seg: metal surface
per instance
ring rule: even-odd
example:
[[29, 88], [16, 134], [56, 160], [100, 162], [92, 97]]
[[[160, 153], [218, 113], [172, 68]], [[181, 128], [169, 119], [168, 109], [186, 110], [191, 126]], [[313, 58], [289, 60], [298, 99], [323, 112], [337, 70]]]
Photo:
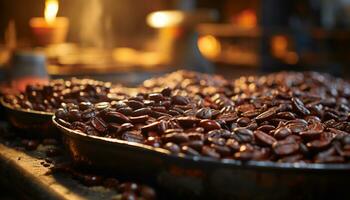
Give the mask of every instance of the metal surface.
[[0, 101], [6, 112], [8, 121], [16, 128], [21, 130], [20, 134], [24, 133], [26, 137], [35, 137], [44, 138], [57, 137], [58, 133], [57, 129], [53, 125], [51, 120], [53, 113], [38, 111], [21, 109], [15, 108], [9, 104], [5, 102], [3, 98], [1, 98]]
[[289, 163], [280, 163], [260, 161], [254, 161], [244, 162], [233, 160], [218, 160], [201, 157], [190, 157], [182, 155], [176, 156], [171, 154], [166, 150], [159, 148], [155, 148], [145, 145], [121, 140], [87, 135], [79, 131], [71, 130], [58, 124], [53, 116], [53, 122], [63, 134], [65, 143], [71, 155], [73, 160], [76, 164], [97, 170], [102, 170], [107, 173], [128, 173], [137, 176], [146, 176], [155, 179], [159, 185], [170, 192], [179, 196], [188, 198], [239, 199], [248, 199], [252, 198], [256, 199], [278, 199], [285, 198], [289, 199], [298, 198], [317, 199], [342, 197], [343, 195], [347, 195], [347, 183], [350, 177], [350, 164], [311, 164]]

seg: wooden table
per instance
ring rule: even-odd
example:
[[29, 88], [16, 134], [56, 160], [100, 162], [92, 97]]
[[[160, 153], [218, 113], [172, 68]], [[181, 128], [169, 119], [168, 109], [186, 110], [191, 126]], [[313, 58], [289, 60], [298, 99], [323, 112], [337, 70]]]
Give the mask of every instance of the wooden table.
[[[56, 200], [61, 200], [65, 199], [74, 200], [83, 200], [87, 199], [91, 200], [110, 199], [118, 199], [119, 195], [113, 190], [100, 186], [87, 187], [75, 180], [71, 178], [71, 175], [62, 173], [48, 173], [50, 169], [42, 165], [46, 163], [45, 158], [47, 159], [45, 152], [48, 147], [47, 145], [39, 145], [38, 149], [34, 151], [29, 151], [13, 146], [14, 142], [2, 139], [0, 139], [0, 183], [10, 187], [12, 193], [16, 194], [16, 199], [34, 199], [38, 200], [42, 199], [49, 200], [49, 199]], [[66, 155], [49, 159], [55, 160], [62, 159], [67, 159]], [[1, 193], [0, 195], [0, 199], [2, 199]]]

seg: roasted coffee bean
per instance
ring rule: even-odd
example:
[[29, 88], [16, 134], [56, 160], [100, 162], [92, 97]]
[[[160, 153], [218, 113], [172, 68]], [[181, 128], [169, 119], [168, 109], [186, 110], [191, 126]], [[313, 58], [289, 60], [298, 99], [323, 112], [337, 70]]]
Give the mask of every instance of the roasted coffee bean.
[[299, 150], [299, 146], [296, 142], [292, 142], [283, 140], [284, 141], [279, 141], [274, 143], [272, 147], [273, 147], [273, 150], [277, 155], [282, 156], [289, 155], [295, 153]]
[[312, 150], [316, 150], [318, 151], [326, 148], [332, 143], [328, 140], [314, 140], [310, 142], [309, 142], [306, 144], [308, 148], [310, 148]]
[[98, 131], [102, 133], [103, 133], [107, 130], [107, 126], [105, 122], [102, 119], [95, 117], [91, 119], [91, 123], [94, 128]]
[[132, 123], [145, 123], [149, 118], [149, 116], [147, 115], [140, 115], [142, 116], [132, 117], [129, 118]]
[[296, 117], [294, 113], [290, 112], [279, 112], [281, 113], [277, 113], [276, 116], [277, 117], [282, 119], [291, 120], [295, 119]]
[[128, 100], [126, 103], [128, 106], [134, 110], [136, 110], [144, 107], [144, 104], [141, 102], [133, 100]]
[[251, 160], [253, 158], [254, 154], [254, 152], [252, 151], [240, 151], [242, 152], [237, 152], [234, 154], [234, 158], [238, 160], [245, 161]]
[[189, 140], [188, 136], [184, 133], [169, 133], [171, 134], [167, 134], [162, 137], [162, 140], [165, 142], [171, 142], [176, 143], [178, 144], [187, 142]]
[[271, 146], [276, 142], [278, 141], [273, 137], [261, 131], [257, 130], [255, 132], [254, 130], [254, 135], [257, 141], [264, 145], [269, 146]]
[[252, 141], [254, 136], [253, 132], [251, 130], [244, 128], [235, 128], [234, 131], [236, 137], [233, 139], [235, 139], [239, 142], [243, 143], [247, 143]]
[[210, 119], [212, 118], [212, 114], [211, 109], [207, 108], [203, 108], [199, 109], [196, 113], [196, 117], [200, 118], [201, 119]]
[[202, 127], [207, 131], [216, 130], [214, 129], [219, 129], [221, 128], [220, 124], [213, 120], [205, 119], [203, 120], [201, 120], [198, 125], [198, 126]]
[[207, 156], [213, 158], [218, 159], [220, 158], [220, 154], [215, 151], [216, 150], [208, 146], [203, 146], [202, 149], [201, 153], [205, 156]]
[[152, 93], [154, 94], [149, 94], [148, 97], [150, 100], [157, 101], [162, 101], [164, 98], [162, 94], [158, 93]]
[[140, 108], [138, 109], [133, 111], [131, 115], [134, 116], [150, 115], [152, 113], [152, 109], [150, 108]]
[[187, 97], [181, 96], [172, 96], [171, 99], [171, 103], [175, 105], [187, 105], [191, 102], [190, 101]]
[[167, 87], [168, 88], [164, 88], [161, 92], [162, 95], [168, 97], [171, 95], [172, 91], [171, 89]]
[[242, 117], [237, 119], [237, 124], [242, 127], [244, 127], [248, 125], [251, 121], [249, 118], [245, 117]]
[[231, 151], [229, 147], [223, 145], [211, 144], [210, 147], [214, 149], [216, 149], [214, 150], [222, 156], [220, 157], [225, 157], [230, 155], [231, 153]]
[[200, 120], [194, 117], [178, 117], [177, 120], [179, 122], [180, 126], [182, 126], [184, 128], [191, 128], [196, 126], [200, 121]]
[[271, 108], [257, 116], [255, 119], [257, 122], [260, 122], [268, 120], [272, 118], [276, 115], [277, 109], [277, 107], [273, 107]]
[[303, 115], [309, 115], [310, 113], [310, 111], [306, 108], [304, 104], [299, 98], [295, 97], [294, 96], [291, 100], [293, 105], [293, 108], [298, 112]]
[[233, 151], [239, 151], [240, 147], [239, 143], [235, 140], [233, 139], [228, 139], [226, 142], [226, 146], [227, 146]]
[[193, 140], [195, 141], [190, 141], [186, 143], [186, 145], [198, 151], [200, 151], [202, 149], [203, 145], [204, 145], [202, 140]]
[[270, 125], [263, 125], [257, 128], [257, 129], [266, 133], [268, 133], [276, 128], [274, 127], [276, 126]]
[[111, 112], [106, 113], [106, 117], [107, 121], [111, 122], [120, 123], [126, 123], [130, 122], [130, 119], [128, 117], [121, 113], [117, 112], [115, 112], [111, 111]]

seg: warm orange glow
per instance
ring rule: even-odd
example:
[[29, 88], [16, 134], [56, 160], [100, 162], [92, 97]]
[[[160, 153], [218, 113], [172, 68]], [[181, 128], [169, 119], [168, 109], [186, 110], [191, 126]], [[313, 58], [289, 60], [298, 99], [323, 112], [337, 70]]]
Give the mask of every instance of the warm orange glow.
[[45, 9], [44, 14], [45, 20], [48, 24], [52, 24], [55, 21], [59, 6], [58, 4], [58, 0], [46, 0], [45, 5]]
[[157, 11], [159, 12], [154, 12], [148, 15], [147, 18], [147, 22], [151, 27], [156, 28], [173, 27], [179, 24], [183, 21], [184, 17], [183, 13], [182, 13], [178, 11]]
[[250, 9], [246, 9], [241, 12], [238, 15], [236, 19], [236, 23], [241, 27], [248, 28], [253, 28], [257, 26], [257, 18], [256, 13], [255, 11]]
[[214, 58], [218, 56], [221, 52], [221, 45], [220, 43], [214, 36], [210, 35], [204, 35], [206, 36], [201, 36], [198, 40], [198, 47], [203, 56], [207, 57], [208, 58]]

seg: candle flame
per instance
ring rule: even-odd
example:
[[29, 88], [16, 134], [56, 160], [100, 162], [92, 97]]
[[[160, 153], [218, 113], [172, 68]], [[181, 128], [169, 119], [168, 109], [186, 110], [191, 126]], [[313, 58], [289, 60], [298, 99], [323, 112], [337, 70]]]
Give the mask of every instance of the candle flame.
[[52, 24], [55, 20], [58, 10], [59, 6], [58, 4], [58, 0], [46, 0], [45, 5], [45, 10], [44, 14], [45, 20], [48, 24]]

